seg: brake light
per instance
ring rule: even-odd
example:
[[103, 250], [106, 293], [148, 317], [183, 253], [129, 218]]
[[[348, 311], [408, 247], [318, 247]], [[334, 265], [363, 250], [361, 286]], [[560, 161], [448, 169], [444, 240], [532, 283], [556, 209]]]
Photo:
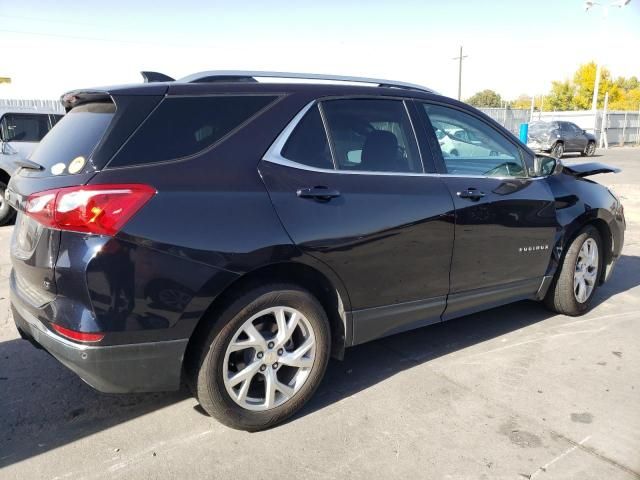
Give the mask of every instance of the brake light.
[[156, 193], [155, 189], [147, 185], [135, 184], [107, 184], [70, 187], [36, 193], [28, 197], [26, 204], [25, 213], [43, 225], [54, 229], [113, 236], [119, 231], [136, 212]]
[[64, 337], [77, 341], [84, 342], [98, 342], [104, 338], [105, 334], [101, 333], [91, 333], [79, 332], [62, 327], [56, 324], [51, 324], [54, 330]]

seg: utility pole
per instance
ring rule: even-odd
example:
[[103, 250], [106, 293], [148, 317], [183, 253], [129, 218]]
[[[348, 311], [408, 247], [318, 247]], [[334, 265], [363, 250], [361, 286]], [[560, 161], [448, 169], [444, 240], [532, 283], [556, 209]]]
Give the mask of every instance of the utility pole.
[[608, 99], [609, 93], [608, 90], [605, 94], [604, 102], [604, 106], [602, 114], [600, 134], [599, 148], [603, 148], [608, 149], [607, 126], [608, 128]]
[[639, 145], [640, 145], [640, 107], [639, 105], [638, 114], [638, 125], [636, 139], [636, 144]]
[[530, 116], [530, 120], [528, 121], [532, 122], [533, 120], [534, 111], [535, 105], [535, 96], [532, 96], [531, 99]]
[[594, 114], [594, 133], [596, 125], [595, 124], [597, 116], [596, 114], [597, 108], [601, 71], [602, 59], [602, 52], [607, 41], [608, 31], [608, 24], [609, 8], [612, 7], [622, 8], [629, 4], [631, 0], [614, 0], [606, 4], [599, 3], [595, 1], [587, 0], [585, 2], [585, 9], [587, 12], [594, 7], [597, 6], [601, 7], [603, 14], [600, 29], [600, 34], [597, 48], [596, 71], [592, 101], [592, 110]]
[[462, 60], [468, 56], [466, 55], [463, 56], [463, 48], [464, 47], [460, 46], [459, 56], [452, 59], [460, 61], [459, 62], [458, 89], [458, 99], [460, 102], [461, 98], [461, 93], [462, 71]]

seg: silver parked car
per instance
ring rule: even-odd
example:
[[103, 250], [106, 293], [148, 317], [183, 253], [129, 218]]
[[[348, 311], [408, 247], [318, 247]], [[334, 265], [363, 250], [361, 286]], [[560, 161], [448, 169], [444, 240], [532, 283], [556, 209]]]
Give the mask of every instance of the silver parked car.
[[4, 199], [5, 191], [10, 179], [18, 169], [22, 167], [40, 141], [63, 116], [59, 113], [28, 110], [22, 110], [18, 107], [11, 109], [0, 109], [0, 226], [10, 223], [15, 218], [15, 212]]

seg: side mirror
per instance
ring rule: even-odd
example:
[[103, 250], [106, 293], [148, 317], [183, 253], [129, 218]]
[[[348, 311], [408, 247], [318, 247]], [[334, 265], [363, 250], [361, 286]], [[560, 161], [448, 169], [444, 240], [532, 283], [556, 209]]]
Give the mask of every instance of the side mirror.
[[552, 175], [562, 172], [563, 166], [560, 160], [554, 157], [545, 155], [536, 155], [534, 162], [534, 168], [536, 176], [543, 177]]

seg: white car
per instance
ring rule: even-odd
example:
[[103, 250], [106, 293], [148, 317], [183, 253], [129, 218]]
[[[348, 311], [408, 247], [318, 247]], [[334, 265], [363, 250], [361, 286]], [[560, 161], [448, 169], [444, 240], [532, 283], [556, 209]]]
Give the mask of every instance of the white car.
[[0, 109], [0, 226], [10, 223], [15, 216], [15, 212], [4, 199], [5, 191], [10, 179], [18, 169], [24, 166], [26, 161], [40, 141], [63, 115], [52, 111], [24, 109], [17, 107], [12, 109], [6, 108]]
[[499, 156], [498, 152], [482, 146], [482, 142], [474, 137], [472, 132], [459, 128], [448, 128], [442, 129], [436, 127], [435, 131], [443, 153], [449, 156], [474, 157]]

